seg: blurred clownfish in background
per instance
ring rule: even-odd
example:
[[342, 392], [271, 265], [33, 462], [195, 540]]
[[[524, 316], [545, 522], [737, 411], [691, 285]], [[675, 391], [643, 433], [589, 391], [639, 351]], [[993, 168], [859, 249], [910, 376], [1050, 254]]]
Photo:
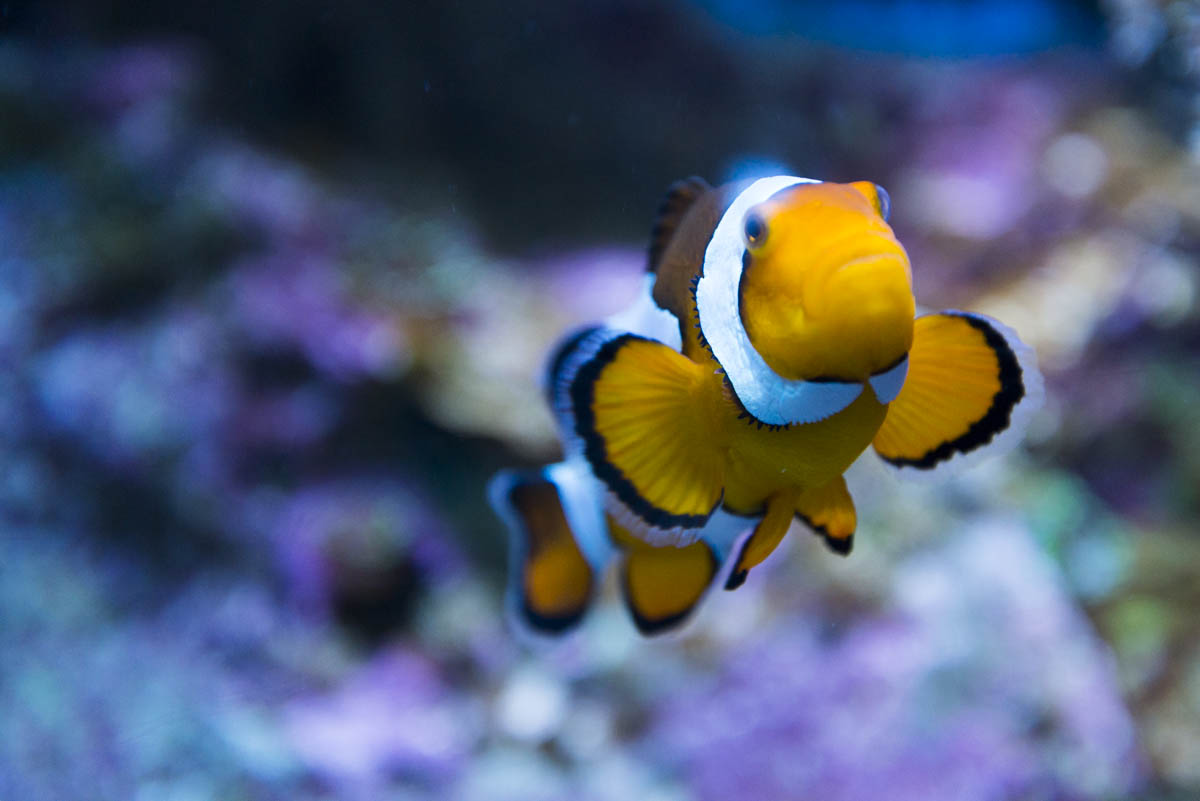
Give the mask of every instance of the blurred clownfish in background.
[[674, 184], [662, 204], [652, 234], [646, 292], [628, 311], [565, 338], [548, 361], [546, 388], [566, 454], [564, 461], [533, 472], [503, 471], [490, 482], [489, 499], [512, 533], [509, 611], [522, 626], [540, 634], [560, 634], [580, 623], [610, 562], [618, 561], [624, 599], [640, 632], [655, 635], [682, 624], [712, 584], [734, 590], [779, 544], [795, 517], [842, 555], [851, 553], [857, 513], [842, 474], [868, 446], [899, 472], [917, 474], [1014, 444], [1041, 398], [1042, 385], [1032, 352], [1010, 329], [983, 315], [950, 310], [916, 317], [910, 263], [888, 223], [889, 196], [872, 182], [840, 184], [779, 175], [713, 189], [698, 177]]

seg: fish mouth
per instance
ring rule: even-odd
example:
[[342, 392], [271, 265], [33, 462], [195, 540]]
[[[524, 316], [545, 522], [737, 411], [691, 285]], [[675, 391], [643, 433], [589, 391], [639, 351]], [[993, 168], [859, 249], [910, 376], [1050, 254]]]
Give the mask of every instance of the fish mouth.
[[870, 277], [880, 277], [894, 272], [907, 277], [907, 258], [901, 253], [895, 252], [893, 248], [864, 252], [844, 261], [827, 274], [826, 287], [844, 281], [866, 279]]
[[849, 240], [843, 240], [843, 246], [825, 254], [827, 268], [818, 271], [804, 293], [806, 311], [811, 317], [842, 314], [848, 309], [861, 310], [865, 304], [872, 307], [894, 303], [898, 295], [911, 294], [910, 268], [906, 254], [895, 239], [880, 233], [874, 232], [854, 238], [852, 246]]

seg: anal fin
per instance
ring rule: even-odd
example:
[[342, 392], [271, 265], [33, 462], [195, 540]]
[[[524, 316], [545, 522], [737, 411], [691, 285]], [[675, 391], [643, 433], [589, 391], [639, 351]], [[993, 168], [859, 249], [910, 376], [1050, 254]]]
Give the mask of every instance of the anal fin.
[[699, 541], [683, 547], [654, 547], [637, 540], [614, 521], [610, 521], [614, 541], [626, 548], [621, 571], [621, 585], [625, 603], [639, 631], [645, 635], [661, 634], [681, 626], [690, 616], [711, 585], [720, 568], [719, 559], [707, 542]]
[[844, 478], [839, 476], [825, 485], [801, 494], [796, 504], [796, 515], [823, 540], [830, 550], [841, 555], [847, 555], [851, 552], [857, 521], [855, 508]]
[[748, 538], [743, 543], [725, 585], [725, 590], [732, 590], [741, 586], [746, 580], [749, 570], [759, 564], [771, 554], [783, 539], [791, 523], [794, 507], [794, 496], [781, 493], [773, 496], [768, 500], [765, 514]]

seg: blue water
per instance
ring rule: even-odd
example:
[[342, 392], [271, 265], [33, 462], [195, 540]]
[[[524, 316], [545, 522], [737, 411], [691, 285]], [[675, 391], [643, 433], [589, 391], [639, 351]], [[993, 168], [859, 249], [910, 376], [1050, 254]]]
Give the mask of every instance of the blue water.
[[692, 0], [726, 24], [752, 34], [788, 34], [839, 46], [871, 51], [940, 57], [959, 57], [1030, 53], [1071, 45], [1098, 46], [1103, 42], [1103, 26], [1095, 8], [1089, 3], [1036, 0], [850, 0], [831, 2], [814, 0]]

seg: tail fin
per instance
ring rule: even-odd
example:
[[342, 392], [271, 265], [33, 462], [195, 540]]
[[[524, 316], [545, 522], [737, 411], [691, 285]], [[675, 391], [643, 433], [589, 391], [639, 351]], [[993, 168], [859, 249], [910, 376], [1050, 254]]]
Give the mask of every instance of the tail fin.
[[488, 488], [490, 502], [510, 532], [509, 614], [517, 626], [538, 635], [551, 636], [564, 634], [578, 625], [592, 602], [603, 567], [610, 554], [604, 530], [604, 518], [585, 467], [567, 462], [549, 466], [537, 471], [502, 471], [493, 478]]

